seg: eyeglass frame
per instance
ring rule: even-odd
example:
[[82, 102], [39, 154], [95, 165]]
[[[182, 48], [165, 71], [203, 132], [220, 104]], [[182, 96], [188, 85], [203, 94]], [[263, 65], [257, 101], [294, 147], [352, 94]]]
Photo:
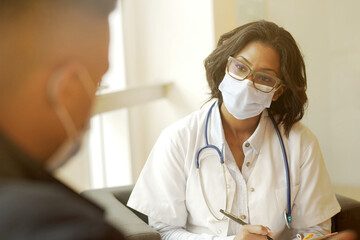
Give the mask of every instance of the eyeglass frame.
[[236, 80], [242, 81], [246, 79], [249, 76], [258, 73], [260, 73], [266, 76], [268, 76], [275, 79], [276, 81], [275, 85], [274, 85], [270, 91], [266, 92], [262, 90], [257, 88], [254, 81], [252, 79], [253, 86], [258, 90], [265, 93], [269, 93], [275, 89], [276, 92], [281, 86], [281, 83], [283, 83], [283, 80], [282, 80], [277, 77], [267, 73], [261, 72], [255, 72], [249, 65], [244, 62], [241, 61], [242, 64], [249, 68], [250, 72], [242, 79], [241, 78], [239, 79], [235, 78], [231, 75], [229, 74], [229, 70], [230, 62], [233, 60], [240, 62], [240, 60], [234, 57], [230, 56], [229, 55], [226, 67], [226, 71], [229, 75], [231, 77], [235, 79]]

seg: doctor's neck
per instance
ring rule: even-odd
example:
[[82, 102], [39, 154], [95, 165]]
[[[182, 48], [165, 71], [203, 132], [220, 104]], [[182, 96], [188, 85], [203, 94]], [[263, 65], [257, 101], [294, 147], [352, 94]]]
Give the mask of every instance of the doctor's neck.
[[223, 102], [220, 107], [220, 111], [222, 123], [224, 129], [225, 135], [229, 130], [234, 137], [241, 135], [240, 136], [245, 134], [251, 136], [259, 124], [259, 122], [261, 115], [260, 113], [258, 116], [246, 119], [241, 119], [241, 120], [236, 118], [230, 113], [229, 113], [224, 104]]

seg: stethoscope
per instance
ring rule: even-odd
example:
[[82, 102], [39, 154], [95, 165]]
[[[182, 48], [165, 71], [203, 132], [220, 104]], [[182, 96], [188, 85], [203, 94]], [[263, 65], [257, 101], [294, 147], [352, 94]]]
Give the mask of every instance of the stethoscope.
[[[207, 114], [205, 125], [204, 135], [205, 139], [205, 146], [199, 149], [196, 155], [196, 159], [195, 164], [199, 174], [199, 179], [201, 187], [202, 194], [205, 202], [209, 211], [216, 220], [220, 221], [224, 219], [217, 217], [210, 207], [207, 197], [204, 190], [202, 177], [200, 169], [200, 154], [203, 150], [208, 149], [212, 149], [216, 151], [219, 157], [223, 172], [226, 192], [226, 199], [225, 210], [227, 210], [228, 194], [228, 186], [226, 177], [226, 173], [224, 161], [224, 157], [222, 152], [216, 145], [209, 144], [208, 139], [208, 125], [210, 116], [213, 109], [217, 102], [214, 102], [210, 108]], [[291, 212], [291, 194], [290, 179], [288, 161], [287, 156], [284, 145], [283, 140], [277, 125], [273, 117], [269, 111], [269, 116], [276, 131], [278, 137], [282, 152], [284, 163], [286, 176], [287, 186], [287, 207], [284, 211], [285, 224], [289, 228], [292, 221]]]

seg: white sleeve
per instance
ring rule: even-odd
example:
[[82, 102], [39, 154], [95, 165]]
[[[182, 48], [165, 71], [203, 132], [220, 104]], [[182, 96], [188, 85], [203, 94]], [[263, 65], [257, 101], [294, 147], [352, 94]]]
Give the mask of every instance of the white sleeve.
[[296, 236], [298, 233], [302, 233], [304, 236], [304, 237], [312, 233], [315, 235], [311, 238], [316, 238], [321, 236], [326, 235], [331, 233], [331, 219], [329, 219], [317, 225], [310, 227], [302, 229], [292, 229], [292, 234], [291, 239], [298, 240]]
[[319, 144], [315, 136], [314, 136], [307, 148], [302, 153], [300, 168], [300, 173], [299, 177], [300, 187], [293, 204], [292, 214], [293, 220], [291, 224], [293, 228], [302, 229], [317, 225], [326, 221], [340, 211], [340, 206], [336, 198], [321, 152]]
[[149, 217], [173, 226], [185, 227], [187, 219], [187, 211], [185, 203], [186, 179], [184, 169], [185, 150], [178, 142], [179, 137], [177, 131], [172, 131], [164, 130], [155, 144], [141, 173], [138, 179], [127, 204], [130, 207], [148, 216]]
[[205, 234], [197, 234], [191, 233], [187, 231], [183, 228], [181, 227], [171, 226], [154, 220], [150, 218], [149, 219], [149, 225], [159, 232], [162, 240], [232, 240], [236, 237], [234, 236], [221, 237]]

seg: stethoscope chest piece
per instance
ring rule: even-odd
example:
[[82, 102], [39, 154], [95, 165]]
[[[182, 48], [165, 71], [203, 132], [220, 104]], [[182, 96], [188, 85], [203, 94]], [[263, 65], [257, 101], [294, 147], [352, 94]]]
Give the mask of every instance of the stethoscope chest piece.
[[291, 220], [291, 216], [288, 215], [286, 210], [284, 210], [283, 214], [284, 212], [284, 215], [285, 223], [288, 229], [292, 228], [290, 226]]

